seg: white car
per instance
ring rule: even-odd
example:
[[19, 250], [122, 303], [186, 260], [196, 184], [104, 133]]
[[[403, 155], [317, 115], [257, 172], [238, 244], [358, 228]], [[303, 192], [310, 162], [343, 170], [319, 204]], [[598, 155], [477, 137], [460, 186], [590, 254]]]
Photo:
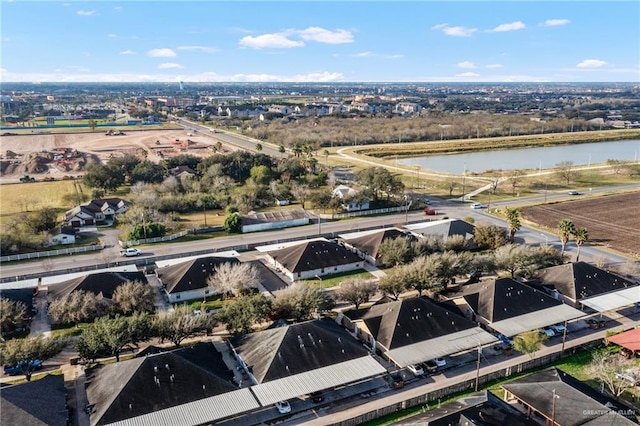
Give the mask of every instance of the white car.
[[279, 412], [279, 413], [284, 414], [291, 412], [291, 407], [288, 401], [279, 401], [281, 402], [276, 402], [275, 405]]
[[130, 257], [137, 256], [141, 255], [141, 251], [139, 249], [133, 248], [128, 248], [125, 250], [121, 251], [121, 255], [125, 257]]
[[434, 359], [435, 364], [436, 362], [437, 367], [442, 367], [446, 366], [446, 360], [443, 358], [442, 357]]
[[554, 337], [556, 334], [554, 330], [549, 327], [545, 327], [547, 328], [540, 329], [540, 332], [544, 334], [549, 338]]
[[472, 203], [470, 206], [470, 208], [475, 209], [482, 209], [487, 208], [487, 205], [480, 203]]
[[423, 368], [418, 365], [408, 365], [407, 368], [409, 370], [416, 376], [419, 376], [424, 375], [424, 371]]
[[554, 324], [556, 325], [551, 325], [549, 328], [555, 332], [557, 334], [563, 334], [565, 331], [565, 326], [562, 324]]

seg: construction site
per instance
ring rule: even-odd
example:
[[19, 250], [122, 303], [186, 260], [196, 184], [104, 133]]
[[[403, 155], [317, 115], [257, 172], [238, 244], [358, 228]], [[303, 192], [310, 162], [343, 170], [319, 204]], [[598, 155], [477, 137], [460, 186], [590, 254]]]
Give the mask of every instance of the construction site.
[[105, 133], [34, 134], [20, 135], [4, 133], [0, 139], [0, 183], [10, 183], [27, 182], [26, 177], [40, 181], [61, 179], [81, 176], [85, 167], [93, 162], [104, 163], [113, 158], [129, 154], [155, 162], [178, 155], [187, 154], [202, 157], [207, 157], [215, 153], [228, 153], [238, 149], [222, 143], [209, 135], [201, 134], [188, 134], [183, 130], [152, 130], [131, 132], [109, 131]]

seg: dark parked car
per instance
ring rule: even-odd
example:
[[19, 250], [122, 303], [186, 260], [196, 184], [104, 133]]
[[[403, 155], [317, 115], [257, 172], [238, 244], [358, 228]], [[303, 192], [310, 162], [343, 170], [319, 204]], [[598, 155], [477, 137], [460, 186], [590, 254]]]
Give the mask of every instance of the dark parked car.
[[4, 365], [4, 375], [19, 375], [24, 374], [25, 370], [32, 371], [38, 370], [42, 368], [42, 361], [37, 359], [30, 362], [30, 365], [26, 365], [30, 361], [21, 361], [15, 364], [11, 365]]
[[319, 392], [314, 392], [310, 394], [310, 398], [312, 402], [317, 403], [324, 401], [324, 397], [321, 392], [317, 391]]
[[597, 329], [605, 327], [606, 323], [606, 321], [601, 319], [599, 320], [593, 319], [589, 319], [586, 321], [589, 328], [592, 329]]

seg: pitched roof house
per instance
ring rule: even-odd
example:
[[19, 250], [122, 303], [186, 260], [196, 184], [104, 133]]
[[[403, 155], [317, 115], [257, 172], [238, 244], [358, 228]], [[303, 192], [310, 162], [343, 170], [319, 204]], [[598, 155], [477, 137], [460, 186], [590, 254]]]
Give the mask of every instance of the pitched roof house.
[[445, 238], [457, 235], [461, 235], [467, 240], [473, 239], [475, 226], [462, 220], [456, 219], [444, 219], [435, 221], [412, 224], [408, 224], [406, 228], [413, 232], [424, 236], [431, 235]]
[[464, 286], [463, 291], [449, 298], [470, 320], [480, 322], [499, 333], [509, 337], [528, 331], [574, 319], [584, 316], [584, 313], [554, 298], [545, 292], [508, 278], [501, 278]]
[[195, 258], [187, 261], [158, 268], [156, 273], [169, 299], [169, 302], [174, 303], [179, 301], [203, 298], [210, 294], [216, 294], [215, 290], [208, 287], [207, 278], [214, 273], [217, 266], [223, 263], [240, 263], [236, 258], [211, 256]]
[[425, 412], [404, 418], [394, 425], [435, 426], [495, 426], [499, 425], [510, 426], [540, 426], [538, 422], [500, 399], [488, 391], [482, 391], [433, 408]]
[[120, 272], [110, 271], [90, 274], [48, 286], [48, 296], [53, 299], [65, 297], [74, 291], [80, 290], [93, 293], [108, 299], [112, 298], [116, 288], [128, 281], [137, 281], [147, 285], [148, 281], [142, 272]]
[[277, 269], [281, 270], [292, 280], [300, 280], [355, 270], [362, 268], [364, 261], [356, 254], [336, 243], [325, 240], [314, 240], [271, 251], [266, 253], [270, 263]]
[[[415, 297], [371, 306], [365, 314], [357, 313], [352, 322], [356, 333], [375, 349], [379, 349], [385, 357], [401, 367], [426, 361], [436, 358], [454, 354], [498, 341], [495, 337], [483, 330], [475, 323], [459, 314], [423, 297]], [[350, 312], [346, 312], [345, 316], [349, 318]]]
[[262, 405], [268, 405], [283, 400], [343, 385], [386, 373], [386, 369], [371, 356], [368, 350], [353, 338], [345, 329], [329, 318], [316, 320], [270, 329], [230, 339], [232, 350], [249, 375], [254, 385], [251, 389]]
[[100, 367], [89, 372], [87, 382], [87, 393], [91, 414], [91, 425], [118, 424], [147, 424], [151, 425], [170, 424], [192, 425], [208, 423], [260, 407], [248, 388], [240, 389], [232, 382], [233, 374], [226, 366], [221, 355], [211, 343], [200, 343], [192, 347], [154, 354]]
[[75, 207], [65, 212], [64, 219], [66, 225], [76, 228], [89, 225], [94, 225], [96, 221], [111, 220], [117, 215], [125, 212], [132, 206], [129, 201], [119, 198], [107, 198], [103, 199], [95, 199]]
[[65, 226], [61, 227], [58, 227], [50, 231], [51, 236], [49, 240], [49, 245], [69, 244], [73, 244], [76, 242], [76, 238], [77, 230], [70, 226]]
[[555, 368], [555, 366], [515, 380], [502, 386], [505, 391], [505, 400], [509, 402], [520, 402], [530, 415], [534, 413], [544, 419], [546, 424], [556, 424], [562, 426], [593, 426], [600, 425], [625, 426], [638, 424], [619, 414], [631, 411], [620, 405], [614, 400], [606, 397], [587, 385], [579, 381], [573, 377]]
[[397, 228], [388, 228], [390, 229], [377, 230], [346, 234], [340, 235], [340, 241], [370, 263], [376, 265], [380, 265], [382, 261], [379, 251], [382, 242], [389, 239], [401, 238], [405, 238], [410, 241], [417, 239], [410, 233]]
[[356, 189], [343, 185], [338, 185], [332, 192], [333, 197], [336, 197], [342, 200], [342, 208], [347, 211], [355, 211], [366, 210], [370, 208], [369, 199]]
[[576, 307], [580, 305], [588, 306], [597, 311], [603, 312], [640, 302], [640, 288], [638, 284], [584, 262], [575, 262], [547, 268], [539, 271], [538, 277], [541, 284], [546, 287], [552, 287], [558, 294], [559, 298]]
[[64, 386], [64, 377], [60, 375], [48, 375], [38, 380], [33, 380], [26, 383], [3, 387], [0, 393], [0, 409], [3, 424], [10, 425], [49, 426], [67, 426], [69, 419], [69, 413], [66, 400], [66, 390]]

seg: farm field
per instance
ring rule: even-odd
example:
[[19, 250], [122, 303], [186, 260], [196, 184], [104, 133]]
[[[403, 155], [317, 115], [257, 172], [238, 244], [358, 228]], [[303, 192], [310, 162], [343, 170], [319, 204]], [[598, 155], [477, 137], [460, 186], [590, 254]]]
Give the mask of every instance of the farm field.
[[640, 206], [640, 191], [630, 193], [610, 195], [536, 206], [524, 208], [522, 214], [524, 219], [555, 231], [559, 222], [563, 219], [568, 219], [574, 222], [576, 227], [586, 227], [589, 233], [589, 243], [604, 246], [640, 258]]

